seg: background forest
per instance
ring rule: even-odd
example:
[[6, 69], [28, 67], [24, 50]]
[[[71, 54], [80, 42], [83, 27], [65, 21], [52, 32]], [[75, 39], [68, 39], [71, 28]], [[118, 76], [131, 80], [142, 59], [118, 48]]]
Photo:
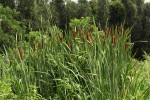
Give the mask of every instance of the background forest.
[[[69, 25], [70, 19], [76, 18], [80, 18], [88, 16], [95, 19], [96, 25], [97, 25], [104, 30], [106, 23], [107, 23], [109, 27], [115, 27], [117, 24], [118, 26], [123, 22], [125, 22], [125, 27], [132, 27], [132, 34], [131, 41], [135, 44], [133, 48], [133, 52], [137, 52], [135, 57], [140, 58], [141, 58], [143, 50], [149, 53], [149, 50], [150, 45], [149, 41], [150, 35], [149, 36], [150, 30], [150, 4], [148, 3], [144, 3], [144, 0], [89, 0], [91, 1], [84, 0], [80, 0], [76, 3], [70, 0], [32, 0], [0, 0], [1, 5], [1, 16], [0, 14], [1, 20], [5, 15], [6, 19], [2, 21], [1, 22], [1, 31], [3, 32], [0, 34], [4, 36], [0, 38], [0, 42], [2, 47], [2, 44], [7, 44], [8, 46], [12, 45], [13, 39], [16, 33], [20, 33], [25, 34], [29, 33], [30, 29], [28, 28], [31, 27], [33, 31], [37, 31], [42, 29], [44, 30], [48, 30], [49, 26], [51, 26], [55, 25], [64, 31], [65, 30], [69, 30]], [[42, 20], [42, 25], [41, 22], [41, 18]]]
[[[13, 98], [15, 100], [149, 100], [150, 88], [150, 72], [149, 68], [150, 60], [149, 53], [150, 55], [150, 3], [144, 3], [144, 0], [79, 0], [75, 2], [71, 0], [0, 0], [0, 81], [0, 100], [8, 100]], [[142, 62], [138, 60], [143, 60]]]

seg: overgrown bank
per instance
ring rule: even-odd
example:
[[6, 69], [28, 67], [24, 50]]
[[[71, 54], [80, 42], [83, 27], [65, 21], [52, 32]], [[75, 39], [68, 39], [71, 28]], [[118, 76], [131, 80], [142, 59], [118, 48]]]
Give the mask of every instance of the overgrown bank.
[[131, 58], [131, 49], [132, 45], [129, 41], [131, 29], [125, 29], [123, 25], [120, 26], [113, 29], [108, 27], [103, 31], [99, 31], [97, 27], [91, 23], [89, 18], [84, 18], [79, 20], [79, 19], [72, 20], [70, 24], [71, 30], [63, 37], [61, 30], [54, 26], [50, 28], [51, 34], [48, 34], [48, 32], [38, 31], [37, 32], [31, 31], [27, 37], [29, 42], [23, 40], [22, 35], [16, 35], [16, 44], [13, 49], [9, 48], [4, 54], [0, 56], [0, 95], [0, 99], [4, 100], [7, 99], [36, 100], [43, 100], [45, 99], [54, 100], [105, 100], [109, 99], [114, 100], [123, 100], [127, 99], [132, 100], [137, 99], [148, 100], [150, 91], [149, 76], [148, 71], [144, 73], [146, 67], [136, 61]]

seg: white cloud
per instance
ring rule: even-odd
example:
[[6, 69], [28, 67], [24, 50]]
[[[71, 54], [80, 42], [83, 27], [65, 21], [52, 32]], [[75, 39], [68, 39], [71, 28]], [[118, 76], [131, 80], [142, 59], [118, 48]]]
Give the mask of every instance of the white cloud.
[[150, 0], [145, 0], [145, 2], [150, 2]]

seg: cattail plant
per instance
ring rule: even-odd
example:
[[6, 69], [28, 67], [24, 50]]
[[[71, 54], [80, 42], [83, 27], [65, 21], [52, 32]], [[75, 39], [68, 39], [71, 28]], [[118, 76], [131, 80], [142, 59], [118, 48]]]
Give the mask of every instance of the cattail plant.
[[23, 59], [23, 53], [21, 47], [18, 47], [19, 56], [22, 61]]
[[89, 44], [91, 41], [90, 37], [87, 31], [86, 34], [86, 38]]
[[90, 38], [93, 39], [93, 30], [94, 29], [90, 28]]
[[40, 49], [43, 49], [43, 44], [44, 40], [43, 42], [43, 36], [40, 43]]
[[[40, 44], [32, 43], [26, 43], [22, 41], [22, 45], [15, 48], [18, 52], [16, 55], [15, 51], [12, 55], [11, 59], [7, 56], [0, 56], [0, 70], [7, 72], [3, 75], [8, 76], [4, 79], [9, 81], [5, 83], [11, 84], [10, 86], [6, 84], [11, 90], [7, 93], [2, 93], [3, 87], [0, 91], [0, 100], [3, 95], [11, 94], [15, 94], [12, 98], [8, 95], [9, 99], [22, 100], [60, 100], [127, 100], [149, 100], [149, 83], [145, 81], [145, 77], [147, 76], [141, 75], [141, 69], [138, 65], [132, 58], [130, 54], [130, 48], [128, 39], [130, 38], [129, 31], [121, 27], [121, 29], [115, 28], [115, 29], [107, 27], [105, 29], [101, 34], [99, 30], [93, 30], [89, 24], [82, 23], [78, 29], [78, 31], [71, 31], [63, 37], [60, 31], [55, 29], [51, 29], [51, 37], [46, 35], [47, 32], [43, 32], [41, 37]], [[37, 52], [32, 53], [32, 50], [36, 51], [38, 45], [41, 50], [37, 50]], [[12, 58], [13, 64], [8, 63], [8, 57], [10, 62]], [[18, 57], [18, 53], [19, 54], [20, 61], [16, 60]], [[43, 40], [44, 36], [48, 37], [47, 38]], [[87, 27], [84, 28], [82, 24]], [[8, 98], [2, 98], [3, 100]], [[77, 21], [80, 22], [85, 22], [83, 21]], [[104, 32], [105, 36], [102, 35]], [[7, 67], [10, 65], [11, 64], [11, 67]], [[121, 34], [122, 36], [117, 36]], [[127, 49], [126, 51], [123, 49]], [[0, 87], [1, 88], [1, 83]]]
[[112, 36], [112, 43], [114, 46], [115, 48], [116, 46], [117, 42], [116, 44], [117, 41], [115, 37], [116, 36]]
[[35, 53], [36, 49], [36, 44], [34, 42], [33, 46], [33, 50]]
[[73, 30], [72, 32], [74, 39], [76, 38], [77, 34], [77, 32]]
[[83, 30], [79, 29], [79, 35], [81, 40], [84, 41], [84, 39]]
[[62, 34], [61, 36], [58, 32], [58, 36], [61, 43], [63, 40]]
[[11, 58], [9, 58], [9, 64], [11, 67], [12, 62]]

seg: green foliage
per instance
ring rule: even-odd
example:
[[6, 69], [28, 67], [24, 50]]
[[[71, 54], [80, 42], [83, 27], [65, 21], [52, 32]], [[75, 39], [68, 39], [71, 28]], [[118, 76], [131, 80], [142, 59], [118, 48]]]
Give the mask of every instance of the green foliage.
[[136, 4], [135, 2], [137, 11], [136, 16], [134, 22], [135, 20], [133, 29], [132, 34], [133, 32], [132, 38], [134, 41], [138, 41], [142, 40], [142, 37], [144, 40], [143, 35], [143, 24], [142, 19], [143, 15], [144, 1], [142, 0], [136, 0]]
[[[131, 35], [133, 39], [145, 38], [149, 42], [149, 4], [145, 4], [143, 9], [143, 0], [120, 0], [114, 0], [110, 3], [109, 0], [93, 0], [89, 2], [86, 0], [79, 0], [79, 3], [75, 3], [68, 0], [66, 6], [64, 0], [53, 0], [49, 4], [47, 0], [18, 0], [18, 4], [16, 7], [20, 13], [7, 7], [5, 8], [0, 5], [0, 45], [2, 49], [3, 46], [14, 47], [6, 50], [0, 57], [0, 100], [10, 99], [21, 100], [42, 100], [46, 99], [55, 100], [127, 100], [125, 99], [132, 100], [136, 99], [145, 100], [149, 100], [149, 95], [150, 89], [148, 64], [149, 66], [149, 57], [146, 56], [147, 61], [140, 63], [132, 59], [131, 56], [132, 43], [128, 43]], [[121, 23], [121, 22], [125, 17], [125, 29], [123, 24], [120, 27], [110, 28], [106, 25], [107, 20], [110, 21], [110, 25], [114, 24], [114, 26]], [[25, 35], [25, 26], [21, 21], [25, 21], [29, 31], [29, 34]], [[66, 20], [67, 22], [67, 28], [70, 28], [66, 35], [62, 35], [65, 30]], [[7, 0], [1, 0], [4, 6], [10, 6]], [[104, 31], [100, 31], [94, 24], [100, 24]], [[131, 30], [126, 28], [135, 25], [132, 31], [135, 33], [130, 34]], [[96, 22], [91, 20], [91, 16], [96, 17]], [[77, 17], [81, 19], [76, 18], [71, 20], [69, 18]], [[25, 36], [28, 41], [24, 41]], [[21, 12], [22, 16], [19, 16]]]
[[81, 31], [82, 30], [84, 32], [93, 31], [93, 34], [99, 33], [101, 32], [97, 30], [99, 29], [93, 24], [96, 23], [92, 21], [90, 17], [84, 17], [86, 18], [83, 17], [79, 19], [76, 18], [71, 20], [69, 24], [69, 26], [72, 30], [73, 28], [73, 31], [78, 31], [76, 30]]
[[87, 0], [80, 0], [78, 1], [77, 10], [77, 18], [79, 18], [89, 16], [91, 15], [91, 12], [89, 12], [90, 8], [89, 4]]
[[96, 3], [97, 5], [97, 0], [91, 0], [90, 2], [89, 0], [90, 10], [91, 12], [94, 17], [96, 17], [97, 6]]
[[[49, 36], [40, 32], [30, 32], [29, 37], [29, 43], [22, 41], [17, 43], [18, 45], [16, 48], [8, 50], [5, 55], [0, 57], [0, 64], [3, 66], [0, 71], [0, 79], [2, 76], [4, 81], [7, 78], [11, 80], [8, 87], [13, 95], [15, 99], [28, 100], [26, 99], [35, 100], [43, 99], [58, 100], [70, 100], [74, 99], [81, 100], [100, 100], [113, 99], [111, 100], [129, 99], [130, 100], [138, 98], [148, 100], [149, 84], [145, 84], [145, 75], [141, 76], [141, 67], [137, 67], [130, 56], [131, 47], [130, 43], [127, 42], [130, 36], [130, 29], [125, 30], [123, 25], [114, 29], [107, 28], [104, 33], [106, 34], [103, 36], [100, 34], [92, 34], [100, 32], [97, 30], [86, 30], [85, 32], [85, 27], [77, 26], [79, 22], [79, 24], [84, 24], [78, 21], [85, 21], [86, 25], [89, 26], [90, 18], [84, 18], [82, 19], [75, 19], [71, 21], [72, 28], [75, 26], [82, 30], [74, 32], [71, 31], [62, 38], [62, 34], [60, 30], [55, 26], [51, 28], [51, 35]], [[34, 42], [37, 38], [38, 42]], [[5, 75], [7, 77], [3, 77]]]
[[68, 25], [72, 28], [76, 28], [74, 27], [84, 29], [86, 30], [89, 26], [90, 28], [90, 18], [88, 17], [84, 18], [83, 16], [81, 19], [77, 19], [77, 18], [71, 20], [70, 25]]
[[66, 26], [65, 28], [66, 22], [66, 15], [65, 4], [64, 0], [52, 0], [51, 6], [53, 6], [53, 10], [52, 14], [53, 12], [53, 17], [56, 21], [54, 22], [57, 22], [53, 24], [56, 24], [60, 29], [65, 30]]
[[126, 26], [128, 27], [132, 27], [134, 24], [137, 12], [136, 5], [132, 0], [121, 0], [125, 7], [125, 18]]
[[104, 29], [106, 25], [106, 23], [109, 17], [109, 4], [108, 0], [97, 0], [97, 5], [98, 7], [97, 12], [96, 16], [97, 14], [96, 20], [98, 23], [99, 25], [100, 23], [101, 28]]
[[0, 67], [1, 65], [0, 72], [0, 98], [1, 100], [10, 99], [14, 98], [15, 96], [12, 92], [11, 83], [11, 79], [9, 75], [10, 68], [5, 68], [7, 67], [6, 64], [7, 61], [6, 56], [2, 55], [4, 56], [0, 55]]
[[24, 24], [17, 20], [16, 19], [19, 15], [19, 13], [15, 10], [11, 10], [11, 9], [7, 7], [5, 8], [2, 6], [0, 6], [0, 33], [1, 31], [0, 36], [0, 47], [2, 50], [3, 46], [4, 45], [9, 47], [13, 47], [15, 42], [15, 37], [17, 33], [18, 35], [21, 34], [25, 33], [25, 28]]
[[15, 9], [15, 4], [14, 0], [0, 0], [0, 3], [5, 7], [9, 7], [13, 9], [14, 7]]
[[122, 23], [125, 17], [125, 8], [123, 4], [121, 2], [117, 1], [112, 1], [110, 4], [109, 10], [110, 12], [110, 20], [109, 18], [110, 24], [111, 24], [115, 25], [120, 24]]
[[1, 100], [10, 99], [14, 98], [15, 96], [12, 92], [11, 85], [11, 81], [7, 78], [5, 76], [4, 80], [2, 79], [1, 78], [0, 85], [0, 89], [1, 87], [0, 92], [0, 98]]
[[149, 35], [150, 31], [150, 27], [149, 29], [150, 25], [150, 3], [146, 3], [145, 5], [144, 3], [144, 9], [143, 14], [144, 12], [142, 20], [143, 26], [143, 31], [142, 38], [143, 36], [142, 40], [147, 41], [147, 43], [144, 43], [143, 46], [144, 51], [146, 51], [149, 55], [150, 51], [150, 33]]
[[70, 19], [76, 18], [77, 16], [77, 3], [74, 2], [70, 0], [67, 0], [67, 3], [65, 8], [67, 12], [66, 14], [66, 18], [67, 28], [69, 28], [69, 25]]
[[41, 3], [35, 3], [33, 8], [32, 11], [32, 18], [30, 22], [32, 29], [32, 30], [37, 31], [44, 31], [48, 30], [49, 27], [52, 23], [52, 16], [53, 18], [52, 14], [52, 10], [50, 9], [50, 5]]
[[32, 18], [32, 12], [34, 5], [34, 1], [36, 0], [19, 0], [18, 3], [17, 7], [17, 11], [19, 11], [22, 15], [22, 20], [27, 19], [28, 19], [28, 20]]

